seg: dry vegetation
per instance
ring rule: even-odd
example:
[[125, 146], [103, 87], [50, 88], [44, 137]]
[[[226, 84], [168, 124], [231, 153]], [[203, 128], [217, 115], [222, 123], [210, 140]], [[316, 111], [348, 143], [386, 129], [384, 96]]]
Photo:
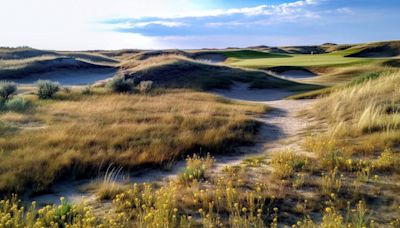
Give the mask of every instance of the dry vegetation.
[[43, 73], [60, 70], [83, 70], [115, 67], [119, 61], [115, 59], [106, 56], [99, 53], [87, 52], [66, 52], [46, 51], [27, 48], [0, 48], [0, 79], [9, 79], [22, 78], [34, 74]]
[[251, 88], [283, 88], [295, 90], [303, 90], [320, 88], [320, 86], [311, 85], [298, 83], [293, 81], [286, 80], [272, 76], [263, 71], [257, 70], [251, 70], [220, 65], [194, 60], [184, 56], [176, 55], [159, 55], [159, 56], [148, 58], [144, 60], [132, 59], [126, 61], [121, 64], [121, 69], [119, 75], [138, 81], [153, 81], [155, 85], [165, 87], [182, 88], [189, 88], [201, 90], [209, 90], [217, 88], [229, 88], [235, 82], [243, 82], [250, 83]]
[[105, 169], [110, 162], [119, 167], [124, 167], [128, 170], [143, 165], [159, 165], [178, 158], [186, 154], [200, 151], [217, 153], [229, 151], [234, 145], [251, 142], [252, 135], [256, 133], [257, 124], [251, 117], [265, 112], [265, 107], [258, 105], [231, 102], [211, 95], [183, 90], [175, 90], [148, 95], [110, 94], [97, 94], [85, 96], [76, 91], [67, 90], [57, 96], [59, 100], [35, 101], [35, 109], [21, 113], [9, 112], [0, 114], [1, 128], [0, 146], [1, 150], [0, 173], [0, 190], [9, 192], [22, 191], [28, 187], [38, 190], [45, 189], [62, 175], [71, 177], [94, 174], [100, 168]]
[[[291, 151], [284, 151], [248, 159], [238, 166], [228, 166], [219, 171], [214, 170], [215, 159], [209, 155], [195, 155], [187, 157], [187, 165], [176, 178], [167, 183], [122, 185], [115, 180], [121, 169], [127, 170], [145, 165], [161, 165], [190, 153], [207, 152], [228, 152], [239, 144], [250, 142], [258, 126], [253, 117], [265, 112], [265, 107], [254, 104], [234, 102], [204, 93], [185, 90], [158, 90], [145, 94], [112, 94], [101, 89], [88, 89], [83, 92], [65, 90], [55, 96], [54, 100], [38, 100], [27, 97], [33, 104], [31, 108], [21, 111], [6, 111], [0, 114], [0, 188], [4, 191], [16, 192], [32, 186], [37, 190], [43, 190], [61, 176], [76, 177], [92, 174], [100, 168], [107, 170], [104, 180], [89, 187], [96, 192], [98, 199], [112, 199], [110, 210], [98, 212], [90, 205], [85, 203], [73, 205], [61, 198], [61, 204], [37, 209], [35, 203], [26, 207], [14, 197], [0, 202], [0, 227], [11, 227], [239, 227], [339, 227], [400, 227], [399, 169], [400, 165], [400, 72], [388, 71], [380, 67], [378, 73], [365, 75], [345, 84], [326, 90], [323, 97], [303, 115], [315, 121], [315, 128], [301, 141], [305, 153], [298, 154]], [[187, 58], [163, 56], [144, 60], [147, 65], [129, 65], [123, 69], [135, 72], [146, 72]], [[344, 71], [357, 71], [357, 67], [346, 66]], [[158, 60], [168, 60], [161, 64]]]
[[338, 91], [319, 101], [311, 112], [315, 117], [325, 120], [332, 126], [333, 134], [343, 137], [348, 136], [363, 140], [359, 141], [360, 145], [373, 144], [381, 147], [390, 146], [394, 143], [398, 143], [396, 137], [400, 132], [399, 117], [400, 119], [400, 91], [398, 86], [400, 82], [400, 72], [385, 74], [376, 78], [369, 80], [357, 82]]
[[[337, 91], [318, 102], [308, 114], [327, 126], [329, 131], [304, 139], [305, 151], [315, 154], [310, 156], [296, 154], [290, 151], [278, 152], [267, 158], [249, 158], [241, 166], [229, 166], [217, 173], [211, 172], [215, 160], [209, 156], [202, 158], [196, 155], [187, 159], [187, 166], [176, 179], [162, 185], [138, 184], [131, 186], [120, 186], [107, 175], [97, 190], [99, 198], [113, 198], [111, 209], [99, 214], [89, 204], [71, 205], [62, 199], [61, 206], [48, 206], [39, 210], [32, 208], [27, 211], [15, 200], [1, 201], [1, 209], [2, 225], [17, 224], [27, 226], [57, 226], [71, 225], [77, 227], [227, 227], [276, 227], [286, 225], [294, 227], [398, 227], [400, 223], [398, 172], [400, 158], [396, 147], [399, 127], [395, 123], [399, 110], [395, 108], [399, 101], [399, 91], [396, 86], [399, 82], [399, 73], [360, 82]], [[138, 108], [141, 100], [151, 103], [154, 98], [160, 102], [179, 97], [184, 100], [189, 99], [191, 104], [195, 101], [207, 106], [211, 105], [208, 99], [217, 99], [209, 95], [179, 90], [155, 96], [111, 95], [101, 95], [104, 106], [113, 102], [115, 108], [120, 100], [126, 102], [138, 112], [149, 109], [164, 110], [165, 103]], [[80, 113], [89, 113], [88, 107], [71, 105], [76, 101], [56, 101], [41, 107], [43, 113], [47, 107], [57, 108], [57, 118], [50, 121], [56, 123], [64, 118], [75, 119], [76, 115], [63, 117], [72, 107], [88, 121], [98, 113], [107, 113], [106, 107], [95, 105], [102, 112], [97, 112], [89, 105], [91, 118]], [[225, 109], [233, 105], [243, 112], [259, 113], [263, 108], [255, 106], [232, 104], [224, 99], [212, 105]], [[100, 95], [96, 95], [79, 101], [87, 101], [94, 104]], [[112, 119], [113, 114], [103, 116], [106, 123]], [[118, 120], [129, 123], [124, 115], [119, 115]], [[47, 118], [56, 114], [49, 111]], [[381, 123], [377, 118], [386, 120]], [[191, 109], [190, 113], [199, 113]], [[195, 126], [194, 121], [189, 126]], [[122, 98], [129, 97], [129, 101]]]
[[[352, 85], [339, 89], [316, 103], [314, 107], [309, 111], [310, 115], [319, 120], [319, 124], [328, 126], [327, 132], [317, 134], [305, 140], [305, 148], [317, 155], [319, 161], [314, 164], [314, 170], [321, 170], [324, 174], [321, 180], [324, 192], [332, 192], [337, 195], [338, 207], [343, 207], [346, 201], [367, 200], [366, 206], [374, 209], [370, 213], [371, 219], [387, 224], [400, 215], [399, 180], [400, 152], [398, 146], [400, 142], [400, 127], [399, 123], [400, 113], [400, 91], [398, 87], [400, 80], [400, 72], [384, 74], [377, 78], [362, 80]], [[396, 227], [398, 221], [391, 226]]]

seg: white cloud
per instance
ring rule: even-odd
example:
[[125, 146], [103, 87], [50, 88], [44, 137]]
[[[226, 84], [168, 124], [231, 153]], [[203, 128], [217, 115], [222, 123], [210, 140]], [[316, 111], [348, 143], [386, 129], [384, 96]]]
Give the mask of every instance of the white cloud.
[[[209, 10], [191, 11], [187, 11], [183, 13], [172, 13], [168, 15], [161, 15], [157, 18], [170, 19], [178, 19], [192, 17], [196, 18], [207, 17], [213, 17], [228, 16], [236, 14], [240, 14], [248, 16], [267, 15], [283, 15], [293, 13], [297, 13], [301, 12], [308, 6], [316, 5], [327, 0], [301, 0], [289, 3], [285, 3], [274, 5], [261, 5], [253, 7], [234, 8], [228, 9], [215, 9]], [[141, 18], [139, 17], [133, 17], [136, 18]]]
[[353, 10], [349, 9], [351, 8], [343, 7], [345, 8], [340, 8], [336, 9], [336, 12], [342, 14], [354, 14]]
[[260, 20], [242, 22], [237, 20], [233, 21], [223, 22], [212, 22], [206, 23], [207, 27], [237, 26], [250, 25], [263, 25], [280, 23], [287, 22], [292, 22], [297, 20], [300, 18], [315, 19], [320, 17], [319, 13], [307, 10], [307, 6], [318, 5], [322, 0], [303, 0], [290, 3], [286, 3], [275, 5], [262, 5], [250, 8], [230, 9], [223, 11], [214, 11], [214, 13], [206, 14], [208, 13], [203, 13], [203, 17], [208, 16], [224, 16], [236, 14], [241, 14], [247, 16], [269, 16], [264, 19]]
[[[72, 50], [85, 49], [150, 48], [159, 48], [163, 45], [155, 38], [144, 36], [139, 34], [119, 33], [112, 30], [116, 28], [135, 28], [156, 25], [172, 28], [190, 26], [191, 21], [179, 21], [179, 19], [198, 17], [221, 17], [239, 14], [245, 17], [265, 15], [273, 15], [269, 21], [258, 21], [254, 23], [271, 23], [280, 20], [295, 20], [292, 18], [318, 16], [306, 10], [307, 6], [314, 5], [323, 0], [300, 0], [296, 2], [277, 5], [262, 5], [254, 7], [227, 9], [203, 10], [200, 2], [192, 0], [61, 0], [1, 0], [0, 15], [0, 27], [2, 31], [0, 38], [0, 46], [16, 46], [27, 45], [38, 48], [49, 49], [68, 49]], [[109, 18], [159, 18], [133, 23], [123, 23], [115, 25], [97, 23]], [[241, 21], [226, 22], [236, 27], [245, 23]], [[209, 26], [222, 26], [221, 22], [209, 23]]]
[[299, 36], [294, 37], [289, 35], [288, 36], [278, 35], [248, 35], [245, 34], [241, 35], [221, 35], [199, 36], [175, 36], [157, 37], [158, 42], [163, 46], [168, 47], [174, 47], [179, 46], [182, 48], [192, 49], [193, 48], [211, 48], [218, 47], [222, 48], [231, 47], [245, 47], [258, 45], [262, 45], [266, 44], [274, 46], [301, 45], [311, 45], [319, 43], [322, 40], [330, 40], [328, 34], [322, 34], [318, 36], [314, 34]]
[[[190, 0], [74, 0], [0, 0], [0, 27], [2, 31], [0, 38], [0, 46], [19, 46], [26, 45], [38, 48], [49, 49], [69, 49], [73, 50], [86, 49], [131, 48], [156, 48], [158, 44], [153, 38], [147, 37], [137, 34], [130, 34], [118, 33], [110, 30], [104, 25], [97, 25], [98, 21], [109, 18], [124, 17], [130, 17], [165, 16], [179, 13], [178, 8], [181, 12], [193, 10], [195, 8]], [[175, 26], [170, 23], [169, 26]]]
[[156, 21], [139, 22], [135, 23], [129, 22], [121, 23], [117, 23], [114, 28], [128, 29], [133, 28], [143, 28], [152, 25], [156, 25], [173, 28], [174, 27], [184, 27], [189, 26], [187, 23], [171, 21], [164, 21], [158, 20]]

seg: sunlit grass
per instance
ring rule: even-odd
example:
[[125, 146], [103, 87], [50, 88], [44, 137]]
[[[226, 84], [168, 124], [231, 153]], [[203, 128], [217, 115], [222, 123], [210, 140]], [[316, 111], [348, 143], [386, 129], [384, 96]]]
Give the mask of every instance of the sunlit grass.
[[0, 188], [4, 191], [21, 191], [30, 185], [35, 189], [44, 189], [62, 175], [89, 175], [101, 168], [105, 169], [108, 164], [112, 163], [116, 166], [130, 169], [140, 165], [158, 165], [178, 159], [187, 153], [210, 152], [214, 153], [227, 152], [236, 145], [250, 142], [257, 129], [257, 122], [251, 118], [265, 112], [265, 107], [261, 105], [231, 102], [222, 102], [219, 97], [203, 93], [180, 90], [172, 90], [151, 95], [107, 94], [82, 95], [78, 92], [61, 93], [52, 100], [35, 101], [35, 111], [24, 113], [11, 113], [0, 114], [0, 120], [13, 128], [1, 128], [3, 136], [0, 140], [1, 156]]

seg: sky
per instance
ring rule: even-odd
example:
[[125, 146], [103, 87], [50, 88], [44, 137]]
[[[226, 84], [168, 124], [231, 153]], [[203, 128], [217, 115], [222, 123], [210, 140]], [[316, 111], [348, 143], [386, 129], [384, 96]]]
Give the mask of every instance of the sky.
[[140, 49], [162, 49], [179, 48], [184, 49], [205, 48], [243, 47], [261, 45], [275, 46], [320, 44], [329, 42], [341, 44], [400, 39], [400, 0], [233, 0], [0, 0], [0, 46], [28, 46], [40, 49], [68, 50], [121, 49], [127, 48]]

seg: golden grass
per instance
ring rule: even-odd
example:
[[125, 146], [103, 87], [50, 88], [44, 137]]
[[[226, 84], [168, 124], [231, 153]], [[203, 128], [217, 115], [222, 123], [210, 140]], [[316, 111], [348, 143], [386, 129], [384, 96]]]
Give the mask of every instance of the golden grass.
[[342, 129], [340, 134], [356, 137], [360, 137], [364, 136], [374, 141], [380, 141], [380, 146], [384, 146], [388, 144], [399, 142], [399, 139], [394, 139], [393, 134], [400, 134], [400, 113], [398, 108], [400, 100], [400, 91], [399, 87], [400, 79], [400, 72], [384, 75], [375, 80], [370, 80], [366, 82], [339, 90], [324, 98], [317, 102], [310, 112], [316, 117], [325, 120], [331, 125], [331, 129], [340, 127]]
[[129, 69], [133, 69], [133, 68], [138, 71], [140, 70], [144, 70], [150, 68], [172, 63], [182, 61], [187, 61], [195, 63], [196, 61], [186, 57], [185, 56], [177, 55], [171, 54], [173, 55], [161, 55], [145, 59], [145, 60], [130, 59], [122, 62], [120, 65], [121, 69], [127, 70]]
[[[257, 128], [256, 122], [251, 118], [264, 112], [265, 106], [253, 104], [231, 102], [209, 94], [180, 90], [172, 90], [165, 93], [150, 95], [105, 94], [86, 96], [71, 96], [74, 100], [68, 100], [68, 95], [63, 95], [65, 100], [37, 101], [36, 112], [20, 114], [9, 113], [0, 115], [0, 119], [8, 120], [11, 125], [21, 126], [16, 129], [3, 129], [0, 145], [2, 149], [0, 165], [0, 189], [4, 191], [21, 191], [26, 187], [32, 185], [34, 190], [44, 189], [56, 179], [62, 175], [78, 175], [89, 174], [111, 163], [119, 167], [133, 168], [141, 165], [154, 164], [161, 164], [178, 158], [186, 153], [209, 152], [215, 153], [231, 151], [234, 145], [250, 141]], [[41, 123], [41, 127], [33, 128], [25, 128], [20, 122], [29, 120], [36, 123]]]
[[1, 60], [0, 63], [0, 68], [5, 69], [18, 69], [23, 68], [29, 65], [39, 61], [53, 60], [57, 58], [58, 57], [54, 56], [48, 55], [50, 56], [43, 56], [30, 58], [20, 59]]
[[270, 163], [273, 169], [274, 169], [273, 173], [277, 178], [281, 179], [291, 177], [295, 172], [299, 172], [308, 162], [306, 157], [298, 155], [291, 151], [286, 151], [282, 152], [277, 152], [272, 154], [271, 157], [271, 161]]
[[[361, 199], [368, 199], [367, 206], [373, 208], [370, 214], [381, 222], [389, 224], [390, 219], [399, 215], [398, 206], [400, 199], [397, 194], [399, 190], [398, 183], [398, 168], [400, 164], [399, 146], [400, 140], [399, 110], [400, 98], [400, 90], [398, 86], [400, 82], [400, 72], [391, 70], [380, 76], [366, 80], [362, 79], [356, 82], [337, 87], [324, 97], [318, 100], [308, 112], [318, 123], [326, 127], [325, 132], [314, 134], [304, 140], [304, 149], [317, 155], [313, 168], [315, 185], [319, 186], [321, 198], [335, 198], [335, 206], [329, 209], [332, 217], [324, 219], [320, 225], [327, 224], [341, 224], [348, 219], [342, 216], [338, 211], [332, 213], [335, 209], [342, 211], [346, 202], [353, 202]], [[369, 225], [364, 220], [353, 223], [367, 226], [378, 227], [373, 220]], [[365, 204], [359, 203], [356, 210], [364, 211]], [[390, 225], [394, 226], [400, 222], [395, 219]], [[394, 210], [393, 214], [386, 213], [390, 210]]]

